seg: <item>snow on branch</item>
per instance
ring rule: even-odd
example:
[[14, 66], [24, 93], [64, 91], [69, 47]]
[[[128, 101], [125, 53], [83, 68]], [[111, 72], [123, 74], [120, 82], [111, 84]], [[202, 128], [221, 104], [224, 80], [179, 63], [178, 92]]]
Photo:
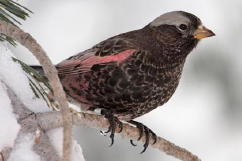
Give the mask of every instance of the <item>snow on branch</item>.
[[0, 24], [0, 32], [14, 39], [27, 48], [38, 60], [42, 66], [44, 70], [45, 74], [49, 81], [54, 93], [55, 100], [59, 103], [62, 114], [63, 120], [63, 131], [64, 135], [63, 146], [63, 161], [70, 161], [70, 152], [72, 140], [72, 131], [71, 118], [70, 113], [68, 109], [68, 104], [67, 99], [62, 86], [58, 77], [56, 68], [53, 65], [51, 61], [43, 49], [31, 35], [25, 32], [19, 28], [9, 23], [8, 23], [1, 21]]
[[[0, 153], [0, 157], [9, 156], [10, 161], [13, 154], [16, 156], [23, 154], [15, 148], [21, 142], [25, 142], [25, 138], [30, 140], [28, 144], [23, 145], [27, 147], [34, 146], [34, 152], [39, 155], [30, 155], [34, 158], [31, 160], [41, 160], [45, 161], [50, 160], [59, 161], [61, 156], [53, 146], [47, 133], [53, 129], [63, 127], [68, 129], [64, 132], [69, 131], [67, 136], [65, 132], [63, 137], [69, 136], [71, 140], [66, 144], [65, 142], [63, 149], [66, 147], [73, 147], [66, 151], [63, 150], [64, 159], [71, 156], [71, 152], [75, 146], [70, 144], [72, 140], [71, 137], [71, 125], [82, 126], [88, 126], [86, 127], [101, 129], [109, 127], [109, 123], [103, 116], [91, 114], [87, 114], [69, 110], [64, 92], [58, 78], [56, 69], [54, 68], [46, 54], [38, 43], [33, 39], [31, 35], [12, 25], [5, 22], [0, 22], [0, 33], [3, 33], [15, 39], [31, 51], [37, 58], [43, 66], [46, 74], [54, 91], [55, 98], [61, 107], [64, 107], [61, 112], [56, 111], [50, 112], [37, 113], [28, 109], [16, 91], [12, 89], [12, 86], [9, 87], [7, 82], [0, 81], [0, 88], [2, 83], [4, 84], [9, 98], [13, 107], [19, 110], [13, 112], [18, 114], [17, 122], [21, 127], [19, 131], [13, 147], [14, 150], [8, 150], [8, 152], [2, 151]], [[195, 155], [183, 148], [179, 147], [163, 138], [158, 137], [156, 144], [150, 146], [179, 159], [183, 161], [200, 161], [200, 159]], [[125, 137], [136, 141], [139, 136], [139, 130], [131, 125], [124, 123], [123, 131], [120, 134]], [[144, 137], [140, 140], [144, 143]], [[120, 130], [116, 129], [116, 133]], [[17, 130], [20, 127], [16, 126]], [[78, 153], [81, 153], [80, 148]], [[12, 153], [10, 155], [6, 153]], [[50, 153], [53, 156], [49, 156]], [[8, 158], [4, 158], [5, 161]], [[83, 158], [78, 160], [84, 160]], [[9, 144], [6, 148], [10, 146]], [[54, 158], [47, 158], [52, 157]]]
[[[15, 137], [15, 142], [12, 148], [4, 148], [1, 150], [0, 161], [14, 161], [18, 160], [23, 161], [61, 161], [60, 156], [61, 158], [61, 150], [60, 153], [56, 147], [60, 147], [58, 143], [59, 141], [55, 143], [54, 141], [55, 137], [62, 133], [58, 131], [48, 132], [39, 125], [37, 120], [37, 115], [28, 108], [18, 97], [15, 93], [4, 81], [0, 81], [0, 85], [5, 91], [2, 90], [2, 92], [7, 94], [12, 106], [13, 112], [17, 117], [17, 121], [21, 128], [18, 133], [16, 139]], [[84, 161], [83, 155], [79, 145], [74, 142], [73, 146], [71, 148], [71, 161]], [[61, 113], [59, 112], [59, 113], [61, 117]], [[60, 137], [57, 138], [61, 139]]]

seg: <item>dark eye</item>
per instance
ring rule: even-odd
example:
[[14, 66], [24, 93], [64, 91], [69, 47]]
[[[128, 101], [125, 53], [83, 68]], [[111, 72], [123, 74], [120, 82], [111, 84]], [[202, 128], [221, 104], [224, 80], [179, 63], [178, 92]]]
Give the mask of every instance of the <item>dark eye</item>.
[[179, 24], [179, 29], [184, 30], [185, 30], [189, 27], [185, 24], [181, 24], [180, 26]]

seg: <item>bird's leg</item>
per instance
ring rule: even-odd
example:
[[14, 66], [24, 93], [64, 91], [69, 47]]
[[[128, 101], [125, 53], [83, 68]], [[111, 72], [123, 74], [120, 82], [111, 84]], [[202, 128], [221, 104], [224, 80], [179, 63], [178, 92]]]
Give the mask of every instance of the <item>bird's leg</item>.
[[[136, 140], [140, 140], [142, 137], [144, 133], [145, 135], [145, 142], [144, 146], [143, 144], [144, 148], [141, 153], [145, 152], [149, 144], [150, 140], [150, 136], [152, 135], [153, 141], [154, 139], [153, 144], [155, 144], [157, 140], [157, 137], [155, 133], [150, 129], [146, 126], [141, 123], [138, 122], [133, 120], [131, 120], [127, 122], [129, 123], [136, 126], [139, 130], [139, 138]], [[130, 141], [133, 146], [137, 146], [133, 143], [133, 140], [130, 140]]]
[[103, 109], [102, 108], [101, 113], [108, 121], [109, 121], [110, 125], [108, 129], [105, 133], [110, 133], [108, 132], [112, 133], [110, 135], [111, 142], [110, 146], [112, 146], [114, 142], [114, 136], [115, 130], [118, 124], [119, 130], [120, 128], [119, 132], [121, 132], [123, 128], [123, 125], [121, 121], [115, 116], [114, 115], [112, 111]]

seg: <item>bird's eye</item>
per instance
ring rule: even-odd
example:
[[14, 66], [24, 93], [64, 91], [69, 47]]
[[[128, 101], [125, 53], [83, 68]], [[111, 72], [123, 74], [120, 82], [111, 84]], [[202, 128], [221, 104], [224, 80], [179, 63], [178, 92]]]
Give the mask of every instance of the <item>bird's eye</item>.
[[181, 30], [185, 30], [189, 27], [185, 24], [181, 24], [180, 26], [179, 24], [179, 29]]

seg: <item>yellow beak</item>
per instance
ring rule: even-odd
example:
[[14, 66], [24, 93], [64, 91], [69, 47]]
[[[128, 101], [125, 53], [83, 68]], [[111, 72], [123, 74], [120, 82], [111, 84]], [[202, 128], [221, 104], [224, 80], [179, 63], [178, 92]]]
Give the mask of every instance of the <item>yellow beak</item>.
[[193, 35], [194, 37], [195, 38], [199, 40], [205, 38], [213, 36], [215, 36], [215, 33], [205, 27], [205, 26], [202, 25], [197, 28], [199, 29], [196, 29]]

